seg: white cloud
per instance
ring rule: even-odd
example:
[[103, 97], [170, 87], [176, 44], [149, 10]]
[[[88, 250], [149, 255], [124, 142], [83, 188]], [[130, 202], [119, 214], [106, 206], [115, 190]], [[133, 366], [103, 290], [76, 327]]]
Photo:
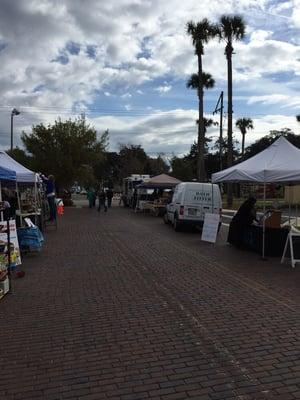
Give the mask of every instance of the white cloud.
[[172, 86], [170, 85], [163, 85], [165, 86], [160, 86], [156, 88], [154, 88], [154, 90], [159, 92], [160, 93], [165, 93], [169, 92], [172, 88]]
[[290, 98], [286, 95], [282, 94], [272, 94], [272, 95], [252, 96], [248, 99], [247, 103], [250, 105], [256, 103], [271, 104], [275, 104], [285, 102]]
[[256, 30], [252, 32], [250, 36], [250, 41], [264, 41], [269, 38], [272, 34], [274, 32], [262, 30]]
[[294, 24], [297, 28], [300, 28], [300, 2], [299, 0], [295, 0], [291, 3], [293, 4], [292, 9], [293, 10], [292, 15], [292, 20]]
[[[0, 59], [1, 65], [0, 88], [1, 107], [7, 106], [0, 115], [0, 130], [9, 133], [9, 107], [23, 107], [24, 112], [16, 121], [16, 137], [23, 128], [29, 129], [32, 124], [40, 121], [51, 122], [59, 115], [71, 116], [74, 111], [96, 109], [99, 98], [108, 103], [113, 98], [121, 102], [113, 107], [124, 108], [124, 99], [131, 102], [125, 106], [128, 111], [132, 111], [130, 121], [132, 129], [142, 128], [149, 133], [144, 144], [152, 150], [157, 136], [168, 149], [188, 146], [195, 132], [194, 117], [187, 122], [173, 118], [173, 111], [165, 119], [159, 114], [152, 118], [146, 118], [142, 121], [133, 114], [135, 97], [141, 102], [148, 88], [138, 87], [144, 84], [162, 94], [176, 89], [166, 82], [183, 80], [182, 88], [187, 76], [197, 70], [197, 62], [191, 41], [185, 30], [186, 22], [191, 19], [196, 21], [206, 17], [216, 21], [222, 13], [243, 13], [248, 23], [247, 42], [234, 44], [235, 52], [233, 59], [236, 100], [241, 92], [250, 107], [272, 105], [277, 107], [276, 112], [280, 115], [279, 108], [286, 107], [299, 107], [299, 94], [300, 56], [299, 37], [300, 5], [299, 0], [293, 0], [275, 3], [267, 0], [228, 0], [220, 7], [218, 0], [203, 0], [200, 8], [198, 0], [172, 0], [166, 3], [159, 0], [140, 1], [130, 0], [115, 0], [111, 2], [101, 2], [97, 0], [89, 0], [88, 7], [80, 0], [29, 0], [25, 2], [2, 0], [0, 19]], [[206, 46], [203, 61], [205, 70], [212, 73], [219, 86], [226, 83], [226, 61], [224, 55], [224, 44], [214, 40]], [[121, 129], [124, 125], [124, 119], [113, 119], [109, 122], [121, 124], [114, 130], [125, 139], [127, 130], [121, 133]], [[151, 125], [155, 122], [156, 126], [166, 123], [162, 128], [171, 133], [161, 139], [160, 132]], [[156, 96], [155, 102], [144, 104], [145, 111], [160, 107], [155, 103], [164, 96]], [[269, 75], [289, 73], [287, 78], [275, 82]], [[1, 135], [0, 145], [8, 145], [7, 135]], [[180, 104], [169, 102], [168, 109], [184, 107]], [[176, 136], [177, 128], [183, 131]]]
[[130, 93], [126, 93], [120, 96], [122, 99], [128, 99], [132, 97], [132, 95]]

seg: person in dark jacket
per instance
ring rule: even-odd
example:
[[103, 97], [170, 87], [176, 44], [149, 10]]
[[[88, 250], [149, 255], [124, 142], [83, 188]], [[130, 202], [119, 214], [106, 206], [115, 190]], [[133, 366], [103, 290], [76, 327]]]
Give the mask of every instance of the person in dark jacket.
[[98, 193], [98, 212], [100, 212], [102, 206], [104, 207], [104, 211], [107, 212], [107, 199], [106, 194], [104, 190], [100, 189]]
[[227, 242], [237, 247], [241, 247], [243, 243], [243, 239], [245, 230], [256, 220], [256, 214], [255, 207], [256, 199], [253, 197], [249, 197], [240, 207], [239, 209], [232, 219], [231, 223], [230, 223], [228, 235]]
[[43, 175], [41, 176], [46, 188], [46, 196], [48, 201], [50, 212], [50, 216], [49, 221], [52, 221], [56, 219], [56, 215], [55, 196], [55, 180], [53, 175], [49, 175], [48, 178]]
[[113, 196], [114, 194], [112, 189], [108, 189], [106, 192], [108, 207], [109, 208], [111, 207], [112, 203]]

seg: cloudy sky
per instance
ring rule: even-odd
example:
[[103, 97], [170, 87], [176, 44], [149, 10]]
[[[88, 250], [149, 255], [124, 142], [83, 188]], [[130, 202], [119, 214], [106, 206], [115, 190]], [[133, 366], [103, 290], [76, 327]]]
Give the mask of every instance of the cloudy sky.
[[[10, 113], [14, 106], [22, 113], [14, 118], [15, 143], [20, 144], [19, 136], [22, 130], [29, 132], [32, 125], [40, 122], [51, 123], [59, 116], [63, 119], [72, 118], [84, 111], [88, 120], [99, 132], [110, 129], [110, 150], [117, 150], [119, 143], [141, 144], [149, 154], [181, 154], [187, 151], [196, 137], [197, 100], [195, 91], [186, 89], [186, 80], [197, 68], [191, 40], [186, 33], [186, 23], [190, 20], [199, 21], [205, 17], [216, 23], [222, 14], [241, 14], [248, 25], [245, 41], [234, 44], [234, 118], [252, 117], [256, 129], [248, 134], [246, 145], [272, 130], [288, 127], [300, 134], [300, 125], [296, 123], [295, 115], [300, 114], [300, 0], [201, 0], [112, 0], [108, 2], [99, 0], [1, 0], [0, 27], [0, 147], [7, 149], [10, 144]], [[205, 114], [211, 116], [220, 93], [224, 89], [226, 107], [226, 63], [224, 55], [224, 44], [214, 40], [205, 47], [204, 70], [211, 73], [216, 81], [216, 87], [205, 94]], [[212, 136], [218, 135], [218, 128], [212, 128], [208, 133]], [[240, 141], [240, 134], [235, 129], [234, 135]]]

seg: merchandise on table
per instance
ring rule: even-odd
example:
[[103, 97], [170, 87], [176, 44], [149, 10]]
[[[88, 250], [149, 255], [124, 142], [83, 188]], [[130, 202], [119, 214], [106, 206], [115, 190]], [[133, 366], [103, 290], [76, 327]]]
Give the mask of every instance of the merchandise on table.
[[9, 289], [9, 280], [7, 276], [4, 280], [0, 281], [0, 298], [1, 298], [6, 294], [8, 293]]

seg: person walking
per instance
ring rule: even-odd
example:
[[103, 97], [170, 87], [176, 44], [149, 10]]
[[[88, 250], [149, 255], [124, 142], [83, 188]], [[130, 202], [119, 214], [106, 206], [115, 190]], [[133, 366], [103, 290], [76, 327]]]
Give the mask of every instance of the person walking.
[[96, 196], [95, 192], [93, 188], [89, 188], [87, 192], [87, 198], [89, 202], [89, 208], [93, 208], [95, 206], [95, 202]]
[[114, 194], [112, 189], [109, 189], [106, 191], [107, 201], [108, 208], [111, 208], [113, 196]]
[[104, 207], [104, 211], [107, 212], [107, 202], [106, 204], [107, 199], [105, 191], [102, 189], [100, 189], [98, 193], [98, 212], [100, 212], [102, 206]]

